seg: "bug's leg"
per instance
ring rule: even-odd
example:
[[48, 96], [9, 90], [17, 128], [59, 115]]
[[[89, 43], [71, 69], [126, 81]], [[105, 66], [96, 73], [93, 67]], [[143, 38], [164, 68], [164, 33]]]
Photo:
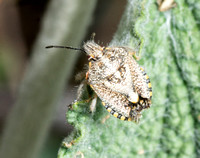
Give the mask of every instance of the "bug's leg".
[[75, 76], [75, 81], [81, 82], [82, 81], [85, 79], [86, 71], [84, 71], [77, 73]]
[[86, 72], [84, 71], [79, 73], [75, 76], [75, 80], [77, 81], [81, 81], [81, 82], [78, 88], [77, 93], [77, 100], [81, 100], [82, 97], [84, 92], [87, 88], [88, 83], [87, 83], [89, 72], [88, 71]]
[[94, 40], [94, 36], [95, 38], [96, 34], [94, 31], [91, 35], [91, 38], [90, 38], [93, 42]]
[[132, 57], [133, 55], [136, 60], [140, 60], [140, 58], [136, 51], [135, 52], [132, 48], [126, 47], [125, 48], [126, 50]]
[[67, 142], [66, 140], [66, 142], [62, 142], [62, 146], [66, 148], [70, 148], [74, 145], [74, 141], [72, 140], [71, 142]]
[[73, 109], [73, 107], [71, 106], [76, 105], [88, 103], [90, 102], [89, 106], [90, 110], [90, 112], [94, 113], [96, 110], [97, 96], [98, 95], [95, 95], [87, 99], [78, 101], [76, 100], [75, 99], [74, 103], [70, 104], [69, 107], [71, 109]]
[[90, 110], [93, 114], [96, 110], [96, 106], [97, 100], [97, 95], [94, 95], [94, 96], [91, 101], [90, 106]]
[[89, 71], [87, 71], [86, 74], [85, 79], [88, 80], [89, 75]]
[[90, 93], [92, 91], [88, 88], [90, 88], [88, 85], [87, 80], [83, 80], [80, 84], [77, 90], [77, 98], [73, 103], [69, 105], [69, 108], [72, 109], [72, 105], [75, 104], [80, 104], [89, 103], [93, 98]]
[[81, 158], [84, 158], [84, 154], [80, 151], [78, 151], [73, 158], [77, 158], [77, 156], [81, 156]]
[[108, 120], [110, 117], [110, 115], [106, 115], [103, 119], [102, 117], [101, 123], [104, 124], [106, 120]]
[[77, 100], [81, 100], [81, 99], [83, 96], [84, 92], [87, 87], [87, 83], [84, 79], [79, 86], [77, 92]]
[[76, 100], [72, 103], [69, 105], [68, 106], [69, 109], [73, 110], [73, 105], [87, 104], [87, 103], [91, 102], [89, 106], [90, 106], [90, 110], [92, 113], [95, 112], [96, 108], [96, 98], [92, 97], [89, 98], [84, 100]]
[[172, 8], [177, 6], [176, 2], [174, 2], [174, 0], [169, 1], [165, 0], [157, 0], [158, 7], [159, 11], [163, 12], [168, 10]]
[[135, 56], [133, 57], [137, 60], [140, 60], [140, 58], [135, 51], [132, 51], [128, 53], [133, 56]]
[[77, 100], [76, 100], [71, 104], [69, 106], [70, 109], [72, 109], [72, 106], [75, 105], [89, 103], [89, 106], [90, 110], [93, 114], [94, 111], [95, 113], [97, 100], [97, 95], [92, 93], [91, 89], [86, 80], [84, 80], [80, 85], [77, 91]]

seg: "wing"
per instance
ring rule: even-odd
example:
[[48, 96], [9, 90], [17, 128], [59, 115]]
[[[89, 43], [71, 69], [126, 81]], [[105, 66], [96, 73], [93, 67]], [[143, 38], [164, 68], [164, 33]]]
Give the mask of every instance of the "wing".
[[98, 84], [90, 85], [95, 92], [102, 101], [102, 103], [107, 110], [109, 112], [116, 117], [122, 120], [130, 120], [131, 118], [130, 114], [131, 110], [131, 108], [129, 106], [129, 102], [127, 98], [123, 95], [119, 93], [115, 92], [108, 88], [104, 85], [100, 83]]
[[146, 73], [133, 58], [132, 55], [129, 55], [127, 59], [127, 62], [129, 66], [132, 80], [133, 86], [134, 84], [135, 89], [139, 95], [143, 98], [145, 98], [150, 99], [151, 95], [150, 92], [151, 84], [149, 78], [146, 74]]
[[[111, 48], [106, 50], [108, 51], [104, 53], [104, 56], [97, 61], [91, 62], [89, 68], [89, 75], [88, 79], [89, 83], [92, 88], [96, 93], [100, 99], [104, 102], [103, 104], [108, 111], [113, 115], [118, 118], [122, 120], [133, 120], [137, 122], [139, 120], [141, 111], [146, 108], [150, 107], [151, 103], [151, 97], [152, 93], [150, 81], [145, 73], [134, 59], [131, 54], [127, 52], [124, 48], [116, 47], [118, 48]], [[132, 102], [132, 98], [134, 98], [135, 93], [139, 98], [137, 102]]]

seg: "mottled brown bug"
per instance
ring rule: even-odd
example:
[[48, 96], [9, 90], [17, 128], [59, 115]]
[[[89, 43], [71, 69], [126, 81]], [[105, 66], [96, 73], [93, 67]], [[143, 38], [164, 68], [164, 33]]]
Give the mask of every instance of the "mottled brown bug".
[[[69, 47], [65, 47], [61, 46], [62, 48], [72, 49], [84, 51], [89, 57], [89, 68], [86, 74], [86, 79], [88, 83], [97, 95], [102, 101], [103, 106], [114, 116], [118, 119], [138, 122], [141, 116], [141, 112], [142, 110], [150, 107], [151, 103], [152, 93], [152, 89], [150, 80], [145, 71], [141, 68], [133, 57], [135, 54], [133, 50], [127, 47], [102, 47], [94, 42], [92, 39], [83, 45], [83, 49]], [[49, 46], [45, 48], [60, 47], [60, 46]]]

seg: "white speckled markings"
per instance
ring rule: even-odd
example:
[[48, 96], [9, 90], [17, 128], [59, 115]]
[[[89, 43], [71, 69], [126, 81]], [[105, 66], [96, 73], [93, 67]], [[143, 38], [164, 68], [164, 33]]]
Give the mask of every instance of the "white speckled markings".
[[141, 112], [142, 110], [150, 107], [151, 103], [152, 93], [152, 89], [151, 84], [149, 78], [143, 68], [140, 67], [133, 57], [134, 53], [132, 49], [125, 47], [102, 47], [97, 44], [93, 41], [88, 41], [83, 45], [84, 50], [89, 56], [89, 69], [86, 75], [86, 79], [91, 87], [102, 101], [103, 106], [114, 116], [118, 119], [138, 122], [141, 116]]
[[115, 117], [124, 120], [139, 122], [141, 115], [142, 110], [151, 107], [152, 90], [151, 83], [149, 77], [144, 70], [136, 61], [133, 57], [135, 54], [134, 50], [127, 47], [103, 47], [97, 44], [92, 40], [90, 40], [83, 45], [83, 48], [75, 48], [67, 46], [48, 46], [45, 48], [64, 48], [68, 49], [79, 50], [85, 53], [89, 56], [89, 66], [88, 70], [86, 74], [86, 81], [94, 91], [96, 93], [95, 97], [88, 100], [86, 102], [90, 101], [90, 109], [93, 113], [96, 108], [97, 97], [99, 97], [102, 101], [103, 106]]

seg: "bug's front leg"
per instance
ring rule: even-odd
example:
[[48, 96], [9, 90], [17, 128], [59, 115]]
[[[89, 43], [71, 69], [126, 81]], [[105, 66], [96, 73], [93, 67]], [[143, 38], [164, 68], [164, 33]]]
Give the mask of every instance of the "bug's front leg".
[[135, 51], [133, 51], [129, 52], [129, 53], [132, 57], [133, 55], [136, 60], [140, 60], [140, 58]]
[[126, 50], [132, 57], [133, 55], [136, 60], [140, 60], [140, 56], [136, 54], [138, 53], [131, 48], [127, 47], [125, 47]]
[[86, 74], [85, 79], [88, 80], [89, 76], [89, 71], [87, 71]]
[[90, 106], [90, 110], [93, 114], [96, 110], [97, 98], [97, 97], [96, 93], [92, 99], [91, 97], [91, 102], [89, 106]]
[[[89, 85], [88, 86], [88, 82], [87, 79], [88, 81], [89, 72], [86, 72], [85, 80], [81, 82], [81, 83], [77, 91], [77, 99], [73, 104], [77, 104], [75, 105], [89, 103], [89, 106], [90, 110], [92, 113], [95, 112], [96, 108], [97, 99], [97, 95], [92, 92], [91, 94], [91, 89]], [[68, 106], [72, 108], [72, 105], [71, 103], [71, 106]]]
[[97, 95], [95, 95], [85, 100], [76, 101], [73, 103], [69, 105], [69, 108], [73, 109], [72, 105], [87, 104], [89, 103], [89, 106], [90, 112], [94, 113], [96, 110], [97, 99]]

